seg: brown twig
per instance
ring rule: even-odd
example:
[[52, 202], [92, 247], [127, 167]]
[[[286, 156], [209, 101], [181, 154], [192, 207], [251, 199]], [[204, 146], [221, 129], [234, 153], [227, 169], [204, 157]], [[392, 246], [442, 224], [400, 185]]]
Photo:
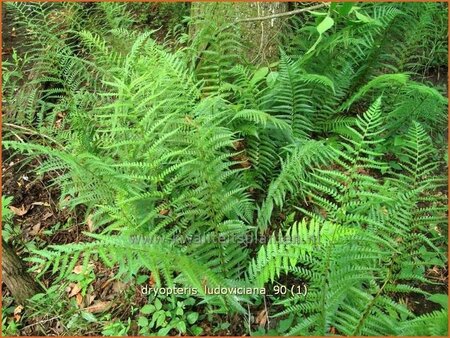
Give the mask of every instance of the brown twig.
[[19, 125], [17, 125], [10, 123], [4, 123], [4, 126], [10, 127], [22, 130], [24, 131], [24, 134], [33, 135], [37, 135], [49, 140], [57, 145], [63, 149], [64, 149], [64, 146], [62, 145], [57, 141], [49, 136], [46, 135], [33, 130]]
[[282, 17], [289, 16], [317, 9], [327, 6], [329, 6], [329, 3], [322, 3], [320, 4], [311, 6], [294, 10], [286, 12], [269, 15], [265, 16], [248, 18], [240, 19], [237, 20], [228, 25], [224, 28], [222, 30], [228, 29], [229, 28], [235, 24], [243, 22], [247, 22], [260, 21], [278, 18]]

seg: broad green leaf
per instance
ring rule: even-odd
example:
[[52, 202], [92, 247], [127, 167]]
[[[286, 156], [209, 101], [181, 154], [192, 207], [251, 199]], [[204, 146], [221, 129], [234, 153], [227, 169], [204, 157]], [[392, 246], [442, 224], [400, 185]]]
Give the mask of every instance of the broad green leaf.
[[87, 312], [81, 312], [81, 316], [87, 321], [93, 323], [93, 322], [97, 322], [97, 318], [91, 313]]
[[269, 68], [267, 67], [263, 67], [256, 71], [251, 80], [250, 81], [251, 84], [254, 85], [256, 84], [264, 78], [269, 72]]
[[144, 283], [148, 278], [148, 276], [143, 275], [139, 275], [136, 280], [136, 283], [139, 284], [139, 285]]
[[434, 294], [429, 297], [428, 298], [429, 301], [439, 304], [445, 309], [448, 309], [448, 295], [444, 294]]
[[334, 21], [330, 16], [326, 16], [323, 21], [317, 26], [317, 30], [319, 33], [321, 35], [328, 30], [334, 25]]
[[158, 331], [158, 335], [161, 336], [166, 336], [172, 328], [171, 326], [167, 326], [167, 327], [162, 328]]
[[323, 33], [330, 29], [334, 24], [334, 20], [328, 15], [328, 16], [324, 18], [325, 19], [321, 21], [316, 28], [319, 34], [319, 36], [315, 43], [314, 42], [313, 46], [305, 53], [308, 54], [315, 50], [316, 47], [322, 39], [323, 37]]
[[277, 72], [270, 72], [266, 78], [266, 82], [268, 86], [269, 87], [273, 87], [278, 77], [279, 73]]
[[342, 3], [338, 10], [339, 14], [343, 16], [345, 16], [349, 14], [354, 4], [350, 2]]
[[148, 319], [145, 317], [139, 317], [138, 321], [138, 325], [141, 327], [147, 327], [148, 325]]
[[146, 304], [148, 305], [144, 305], [141, 310], [141, 313], [145, 314], [149, 314], [152, 313], [156, 310], [156, 307], [155, 306], [151, 304]]
[[185, 333], [187, 328], [186, 327], [186, 323], [183, 321], [181, 321], [177, 323], [177, 329], [183, 333]]
[[193, 326], [195, 327], [191, 328], [191, 330], [193, 334], [193, 335], [197, 336], [201, 334], [202, 334], [203, 330], [204, 329], [198, 326]]
[[189, 314], [188, 313], [187, 320], [189, 323], [190, 324], [194, 324], [197, 320], [199, 316], [200, 315], [196, 312], [193, 312]]

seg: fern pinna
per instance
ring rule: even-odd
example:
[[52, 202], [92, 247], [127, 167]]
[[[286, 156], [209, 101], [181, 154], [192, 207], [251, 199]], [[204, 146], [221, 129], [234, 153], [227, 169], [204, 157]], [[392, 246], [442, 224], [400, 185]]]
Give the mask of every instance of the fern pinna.
[[[74, 209], [81, 205], [91, 226], [84, 242], [36, 250], [29, 259], [39, 276], [56, 275], [58, 283], [65, 280], [77, 264], [86, 269], [95, 256], [120, 279], [133, 283], [140, 273], [151, 274], [156, 286], [195, 288], [200, 291], [196, 297], [209, 312], [223, 315], [232, 313], [245, 317], [265, 301], [271, 322], [261, 334], [274, 332], [290, 335], [446, 335], [447, 307], [422, 314], [407, 301], [412, 296], [443, 305], [447, 295], [430, 293], [431, 271], [446, 268], [447, 200], [444, 151], [447, 101], [442, 87], [425, 82], [423, 74], [440, 61], [442, 40], [430, 22], [443, 20], [438, 14], [442, 4], [365, 4], [356, 5], [333, 3], [322, 12], [295, 16], [286, 21], [287, 42], [282, 40], [278, 62], [270, 65], [250, 65], [242, 55], [239, 31], [207, 18], [195, 35], [181, 37], [176, 51], [155, 40], [155, 31], [137, 32], [125, 4], [97, 4], [90, 9], [101, 17], [101, 28], [92, 30], [92, 21], [63, 27], [54, 22], [34, 43], [37, 52], [51, 46], [41, 58], [33, 56], [40, 68], [36, 87], [21, 110], [23, 93], [14, 97], [14, 77], [6, 77], [4, 92], [23, 124], [41, 136], [24, 143], [15, 130], [7, 133], [3, 147], [41, 158], [40, 172], [55, 172], [53, 183], [61, 189], [61, 205]], [[10, 4], [20, 14], [25, 28], [36, 38], [36, 22], [49, 19], [53, 6], [33, 5], [31, 15], [23, 4]], [[216, 287], [262, 288], [267, 294], [209, 294], [204, 290]], [[307, 286], [307, 293], [275, 296], [269, 292], [285, 281]], [[415, 33], [419, 31], [432, 40], [417, 45]], [[71, 14], [81, 10], [77, 4], [64, 4]], [[68, 39], [54, 39], [54, 31], [61, 29]], [[329, 23], [328, 29], [318, 29], [322, 22]], [[286, 329], [280, 328], [287, 319], [291, 325]], [[63, 112], [62, 126], [55, 124]]]

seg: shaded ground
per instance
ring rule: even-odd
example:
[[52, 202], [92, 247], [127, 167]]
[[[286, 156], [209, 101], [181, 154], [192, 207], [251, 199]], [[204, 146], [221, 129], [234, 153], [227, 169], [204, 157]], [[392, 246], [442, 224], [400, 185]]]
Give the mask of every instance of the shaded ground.
[[[33, 242], [39, 247], [43, 248], [53, 244], [74, 243], [87, 240], [82, 232], [88, 230], [88, 226], [82, 216], [83, 210], [72, 211], [58, 208], [60, 193], [58, 189], [50, 186], [52, 177], [47, 174], [42, 177], [36, 176], [35, 171], [40, 165], [39, 160], [30, 161], [25, 157], [4, 152], [2, 158], [2, 195], [14, 197], [12, 204], [16, 214], [13, 220], [17, 232], [14, 236], [14, 245], [20, 257], [24, 258], [28, 256], [27, 243]], [[137, 286], [126, 284], [112, 280], [115, 270], [106, 268], [94, 261], [93, 271], [95, 278], [86, 295], [82, 295], [76, 288], [76, 284], [67, 286], [67, 299], [74, 299], [80, 308], [88, 309], [97, 306], [99, 312], [93, 311], [96, 315], [106, 308], [113, 318], [124, 320], [135, 316], [132, 311], [132, 306], [141, 307], [147, 301]], [[42, 316], [31, 320], [24, 318], [22, 323], [25, 329], [21, 331], [21, 335], [62, 334], [66, 332], [59, 318], [50, 319]], [[3, 48], [2, 59], [6, 60], [11, 58], [12, 47], [23, 48], [15, 28], [11, 24], [12, 20], [5, 20], [4, 3], [3, 8]], [[213, 333], [207, 321], [200, 323], [204, 334], [239, 335], [247, 330], [247, 323], [243, 323], [241, 317], [229, 318], [232, 324], [229, 328]], [[410, 308], [417, 314], [427, 313], [439, 309], [439, 305], [426, 300], [425, 296], [419, 295], [413, 295], [405, 299]], [[422, 287], [426, 290], [435, 293], [447, 293], [447, 280], [448, 270], [439, 271], [428, 270], [429, 276], [439, 282], [444, 282], [444, 285], [428, 285]], [[432, 69], [426, 78], [435, 84], [446, 85], [447, 81], [447, 69]], [[157, 28], [158, 24], [155, 20], [159, 14], [156, 10], [150, 14], [147, 22]], [[3, 305], [15, 307], [14, 303], [10, 303], [9, 291], [2, 286], [2, 296], [9, 301]], [[101, 333], [99, 325], [93, 324], [86, 332], [90, 334], [97, 334]], [[54, 280], [54, 276], [46, 275], [41, 279], [48, 288]], [[165, 28], [156, 33], [158, 39], [162, 41], [169, 31]], [[252, 309], [253, 318], [257, 318], [265, 308]], [[138, 335], [138, 328], [135, 324], [127, 334]], [[170, 13], [164, 13], [162, 19], [167, 21], [170, 17]], [[259, 326], [252, 323], [252, 329], [256, 330]]]

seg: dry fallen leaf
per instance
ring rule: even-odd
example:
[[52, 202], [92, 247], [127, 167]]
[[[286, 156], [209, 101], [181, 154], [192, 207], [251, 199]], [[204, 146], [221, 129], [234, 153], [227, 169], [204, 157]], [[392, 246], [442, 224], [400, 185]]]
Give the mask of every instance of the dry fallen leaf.
[[69, 299], [70, 298], [78, 294], [81, 290], [81, 289], [78, 284], [75, 284], [72, 289], [69, 295]]
[[87, 218], [86, 223], [88, 227], [88, 229], [91, 233], [92, 232], [96, 229], [94, 229], [94, 224], [92, 220], [92, 216], [90, 214]]
[[92, 294], [87, 294], [86, 299], [87, 297], [87, 305], [91, 305], [95, 299], [96, 297], [96, 295]]
[[30, 207], [25, 208], [23, 205], [19, 208], [12, 206], [10, 206], [10, 210], [16, 215], [18, 216], [22, 216], [26, 214], [29, 211]]
[[24, 307], [21, 305], [20, 305], [15, 308], [13, 313], [15, 321], [18, 322], [21, 318], [21, 314]]
[[81, 274], [83, 270], [83, 266], [81, 265], [77, 265], [77, 267], [76, 265], [72, 271], [73, 273], [77, 274]]
[[245, 160], [241, 162], [240, 165], [243, 168], [250, 168], [251, 166], [251, 162], [249, 160]]
[[24, 308], [22, 305], [20, 305], [15, 308], [13, 313], [15, 314], [13, 315], [20, 314]]
[[112, 289], [114, 293], [121, 293], [123, 291], [127, 288], [127, 284], [120, 281], [115, 281], [113, 284]]
[[262, 309], [258, 314], [255, 320], [256, 323], [260, 326], [264, 326], [267, 322], [267, 313], [266, 309]]
[[76, 302], [79, 307], [82, 303], [83, 301], [83, 298], [81, 294], [79, 293], [77, 293], [76, 296]]
[[53, 213], [52, 212], [48, 212], [42, 216], [42, 220], [45, 220], [53, 216]]
[[54, 324], [54, 328], [55, 332], [57, 335], [58, 336], [62, 336], [63, 332], [64, 334], [65, 326], [64, 327], [58, 319], [56, 320], [56, 324]]
[[160, 216], [161, 215], [165, 215], [169, 214], [169, 210], [167, 209], [163, 209], [159, 211]]
[[149, 283], [150, 287], [152, 287], [152, 289], [155, 285], [156, 284], [155, 279], [153, 272], [150, 274]]
[[233, 142], [233, 145], [232, 145], [235, 150], [241, 150], [245, 148], [245, 146], [243, 142], [241, 141], [243, 140], [237, 140]]
[[109, 279], [104, 282], [102, 284], [100, 288], [103, 289], [107, 288], [113, 281], [113, 279]]
[[29, 232], [30, 235], [35, 236], [38, 234], [41, 228], [41, 224], [40, 222], [38, 223], [32, 227], [32, 228]]
[[88, 307], [84, 310], [90, 313], [94, 313], [103, 312], [109, 309], [111, 305], [111, 302], [106, 302], [100, 301]]

